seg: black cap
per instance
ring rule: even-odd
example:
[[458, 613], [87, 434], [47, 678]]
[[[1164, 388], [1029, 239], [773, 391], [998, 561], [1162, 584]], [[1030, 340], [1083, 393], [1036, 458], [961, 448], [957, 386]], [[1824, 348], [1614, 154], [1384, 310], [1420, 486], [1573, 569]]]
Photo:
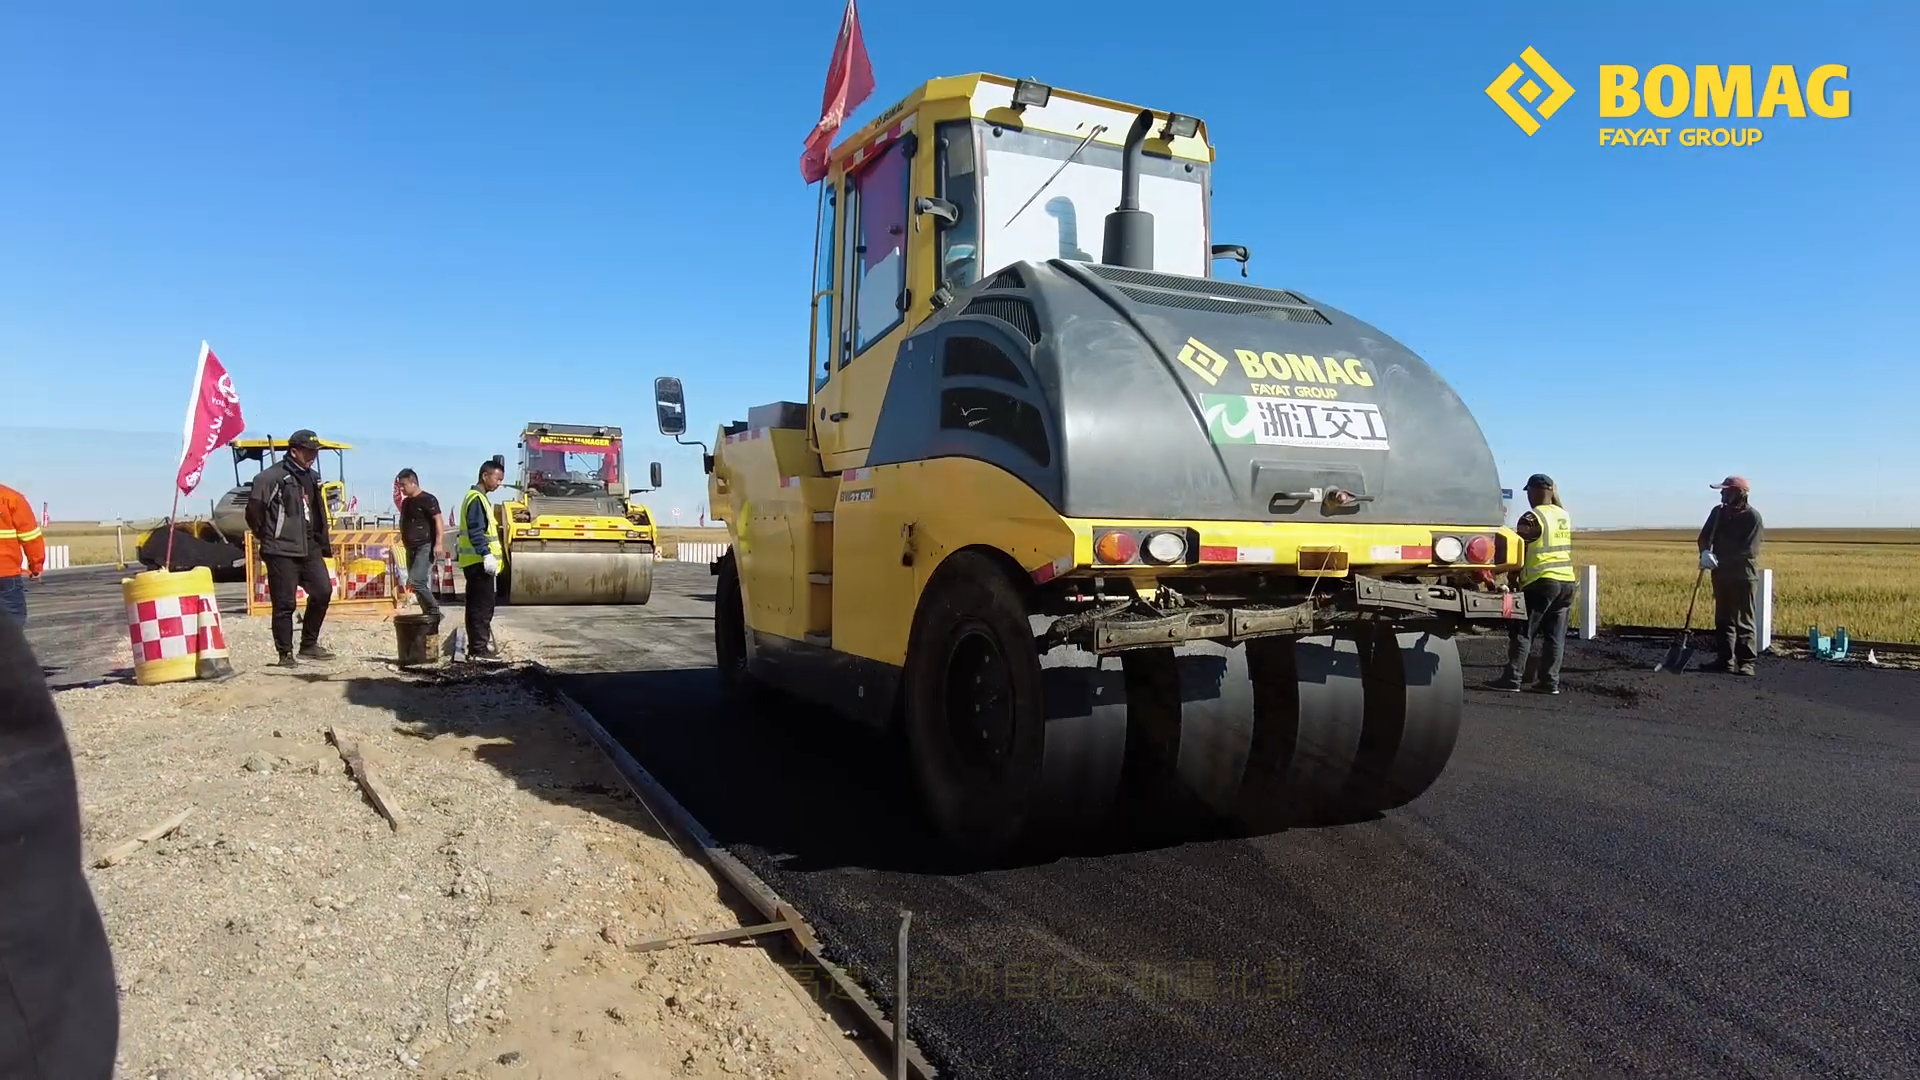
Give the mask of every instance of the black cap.
[[1544, 488], [1554, 486], [1552, 479], [1544, 474], [1535, 473], [1531, 476], [1525, 486], [1529, 489]]
[[288, 438], [288, 447], [317, 450], [321, 448], [316, 433], [309, 429], [301, 429], [296, 431]]

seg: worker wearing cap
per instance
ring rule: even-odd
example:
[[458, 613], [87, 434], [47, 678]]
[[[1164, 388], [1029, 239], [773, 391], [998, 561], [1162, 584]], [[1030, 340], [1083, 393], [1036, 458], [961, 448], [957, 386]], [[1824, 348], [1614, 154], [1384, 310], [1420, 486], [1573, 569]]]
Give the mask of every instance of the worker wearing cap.
[[20, 492], [0, 484], [0, 611], [23, 626], [27, 618], [26, 580], [39, 578], [45, 570], [46, 547], [41, 526], [28, 500]]
[[1750, 485], [1744, 477], [1730, 476], [1710, 487], [1721, 492], [1721, 503], [1711, 510], [1698, 538], [1699, 567], [1710, 572], [1714, 596], [1717, 658], [1700, 670], [1755, 676], [1756, 645], [1755, 608], [1759, 585], [1758, 559], [1764, 533], [1760, 513], [1750, 505]]
[[[1530, 507], [1517, 522], [1515, 531], [1526, 541], [1523, 565], [1515, 580], [1524, 593], [1526, 612], [1524, 627], [1516, 626], [1510, 633], [1508, 665], [1502, 677], [1490, 684], [1493, 688], [1512, 691], [1527, 689], [1537, 693], [1558, 694], [1564, 642], [1577, 580], [1572, 563], [1572, 529], [1570, 516], [1562, 505], [1553, 480], [1544, 474], [1533, 474], [1525, 485]], [[1544, 637], [1538, 677], [1531, 686], [1522, 687], [1523, 668], [1535, 638]]]
[[299, 587], [307, 592], [306, 609], [301, 622], [300, 658], [316, 660], [333, 660], [334, 654], [318, 643], [333, 591], [324, 559], [332, 557], [329, 521], [319, 488], [319, 475], [314, 466], [321, 448], [315, 432], [301, 428], [288, 439], [286, 455], [253, 478], [244, 514], [265, 564], [272, 609], [272, 632], [281, 666], [294, 667], [293, 621]]
[[504, 467], [499, 461], [490, 459], [481, 465], [476, 483], [463, 497], [459, 513], [459, 528], [456, 538], [456, 557], [465, 579], [465, 625], [469, 655], [490, 658], [499, 657], [492, 635], [491, 625], [495, 604], [497, 578], [505, 558], [496, 517], [492, 512], [488, 496], [504, 482]]

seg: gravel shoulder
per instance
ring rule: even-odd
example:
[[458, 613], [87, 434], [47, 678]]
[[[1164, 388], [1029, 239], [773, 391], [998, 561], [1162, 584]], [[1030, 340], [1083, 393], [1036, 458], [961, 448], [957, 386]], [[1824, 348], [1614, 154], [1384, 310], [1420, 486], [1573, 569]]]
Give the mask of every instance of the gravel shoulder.
[[[635, 954], [629, 944], [758, 922], [757, 914], [730, 906], [705, 868], [678, 851], [625, 789], [619, 775], [565, 715], [510, 672], [410, 675], [393, 668], [390, 624], [344, 616], [330, 621], [325, 640], [342, 658], [289, 672], [274, 668], [266, 620], [226, 618], [237, 676], [223, 683], [109, 684], [57, 693], [78, 768], [89, 876], [111, 937], [123, 1004], [119, 1076], [131, 1078], [410, 1077], [870, 1077], [865, 1058], [772, 955], [753, 944], [701, 946]], [[349, 774], [327, 730], [345, 729], [396, 806], [395, 833]], [[111, 866], [93, 866], [104, 852], [190, 808], [184, 824]]]

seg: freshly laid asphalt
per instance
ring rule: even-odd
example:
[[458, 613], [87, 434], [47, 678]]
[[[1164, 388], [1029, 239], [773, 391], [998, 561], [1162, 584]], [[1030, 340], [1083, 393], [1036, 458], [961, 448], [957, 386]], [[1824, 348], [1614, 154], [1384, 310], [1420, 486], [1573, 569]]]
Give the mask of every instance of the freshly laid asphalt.
[[[1920, 1071], [1920, 673], [1763, 659], [1758, 679], [1651, 673], [1659, 648], [1574, 642], [1560, 698], [1473, 691], [1450, 769], [1420, 801], [1375, 821], [1239, 839], [1166, 839], [1020, 869], [962, 874], [941, 863], [886, 740], [803, 707], [746, 716], [723, 703], [712, 666], [711, 579], [702, 565], [663, 564], [644, 608], [500, 608], [495, 625], [518, 645], [563, 672], [562, 683], [725, 845], [807, 916], [831, 950], [889, 1008], [899, 910], [912, 909], [910, 1033], [945, 1075], [957, 1077], [1697, 1077], [1912, 1076]], [[116, 573], [74, 570], [35, 583], [28, 635], [56, 683], [112, 676], [102, 634], [124, 635]], [[1475, 640], [1465, 650], [1470, 686], [1494, 675], [1501, 643]]]
[[[1560, 698], [1472, 691], [1459, 744], [1446, 775], [1416, 803], [1376, 821], [1241, 839], [1199, 838], [991, 873], [956, 873], [941, 864], [886, 740], [804, 708], [744, 716], [723, 703], [712, 666], [711, 579], [703, 566], [663, 565], [646, 608], [502, 608], [496, 625], [566, 674], [561, 681], [726, 846], [797, 906], [881, 1003], [890, 1005], [898, 911], [910, 908], [910, 1032], [939, 1068], [954, 1077], [1176, 1077], [1911, 1076], [1920, 1065], [1920, 810], [1920, 674], [1765, 659], [1759, 678], [1651, 673], [1661, 649], [1574, 642]], [[1465, 648], [1469, 685], [1493, 677], [1504, 643], [1484, 640]]]

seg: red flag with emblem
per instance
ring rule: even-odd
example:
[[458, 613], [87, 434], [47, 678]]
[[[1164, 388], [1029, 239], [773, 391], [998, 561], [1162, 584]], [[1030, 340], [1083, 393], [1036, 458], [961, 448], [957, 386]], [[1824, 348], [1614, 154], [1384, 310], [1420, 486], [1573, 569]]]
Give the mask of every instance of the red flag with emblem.
[[186, 418], [182, 459], [177, 473], [176, 482], [179, 494], [191, 494], [200, 482], [207, 458], [212, 451], [231, 442], [242, 433], [244, 422], [238, 398], [223, 364], [203, 340], [192, 396]]
[[820, 119], [806, 141], [801, 163], [804, 180], [809, 184], [817, 182], [826, 176], [828, 151], [833, 138], [849, 114], [868, 98], [874, 88], [872, 70], [861, 31], [855, 0], [848, 1], [827, 76]]

